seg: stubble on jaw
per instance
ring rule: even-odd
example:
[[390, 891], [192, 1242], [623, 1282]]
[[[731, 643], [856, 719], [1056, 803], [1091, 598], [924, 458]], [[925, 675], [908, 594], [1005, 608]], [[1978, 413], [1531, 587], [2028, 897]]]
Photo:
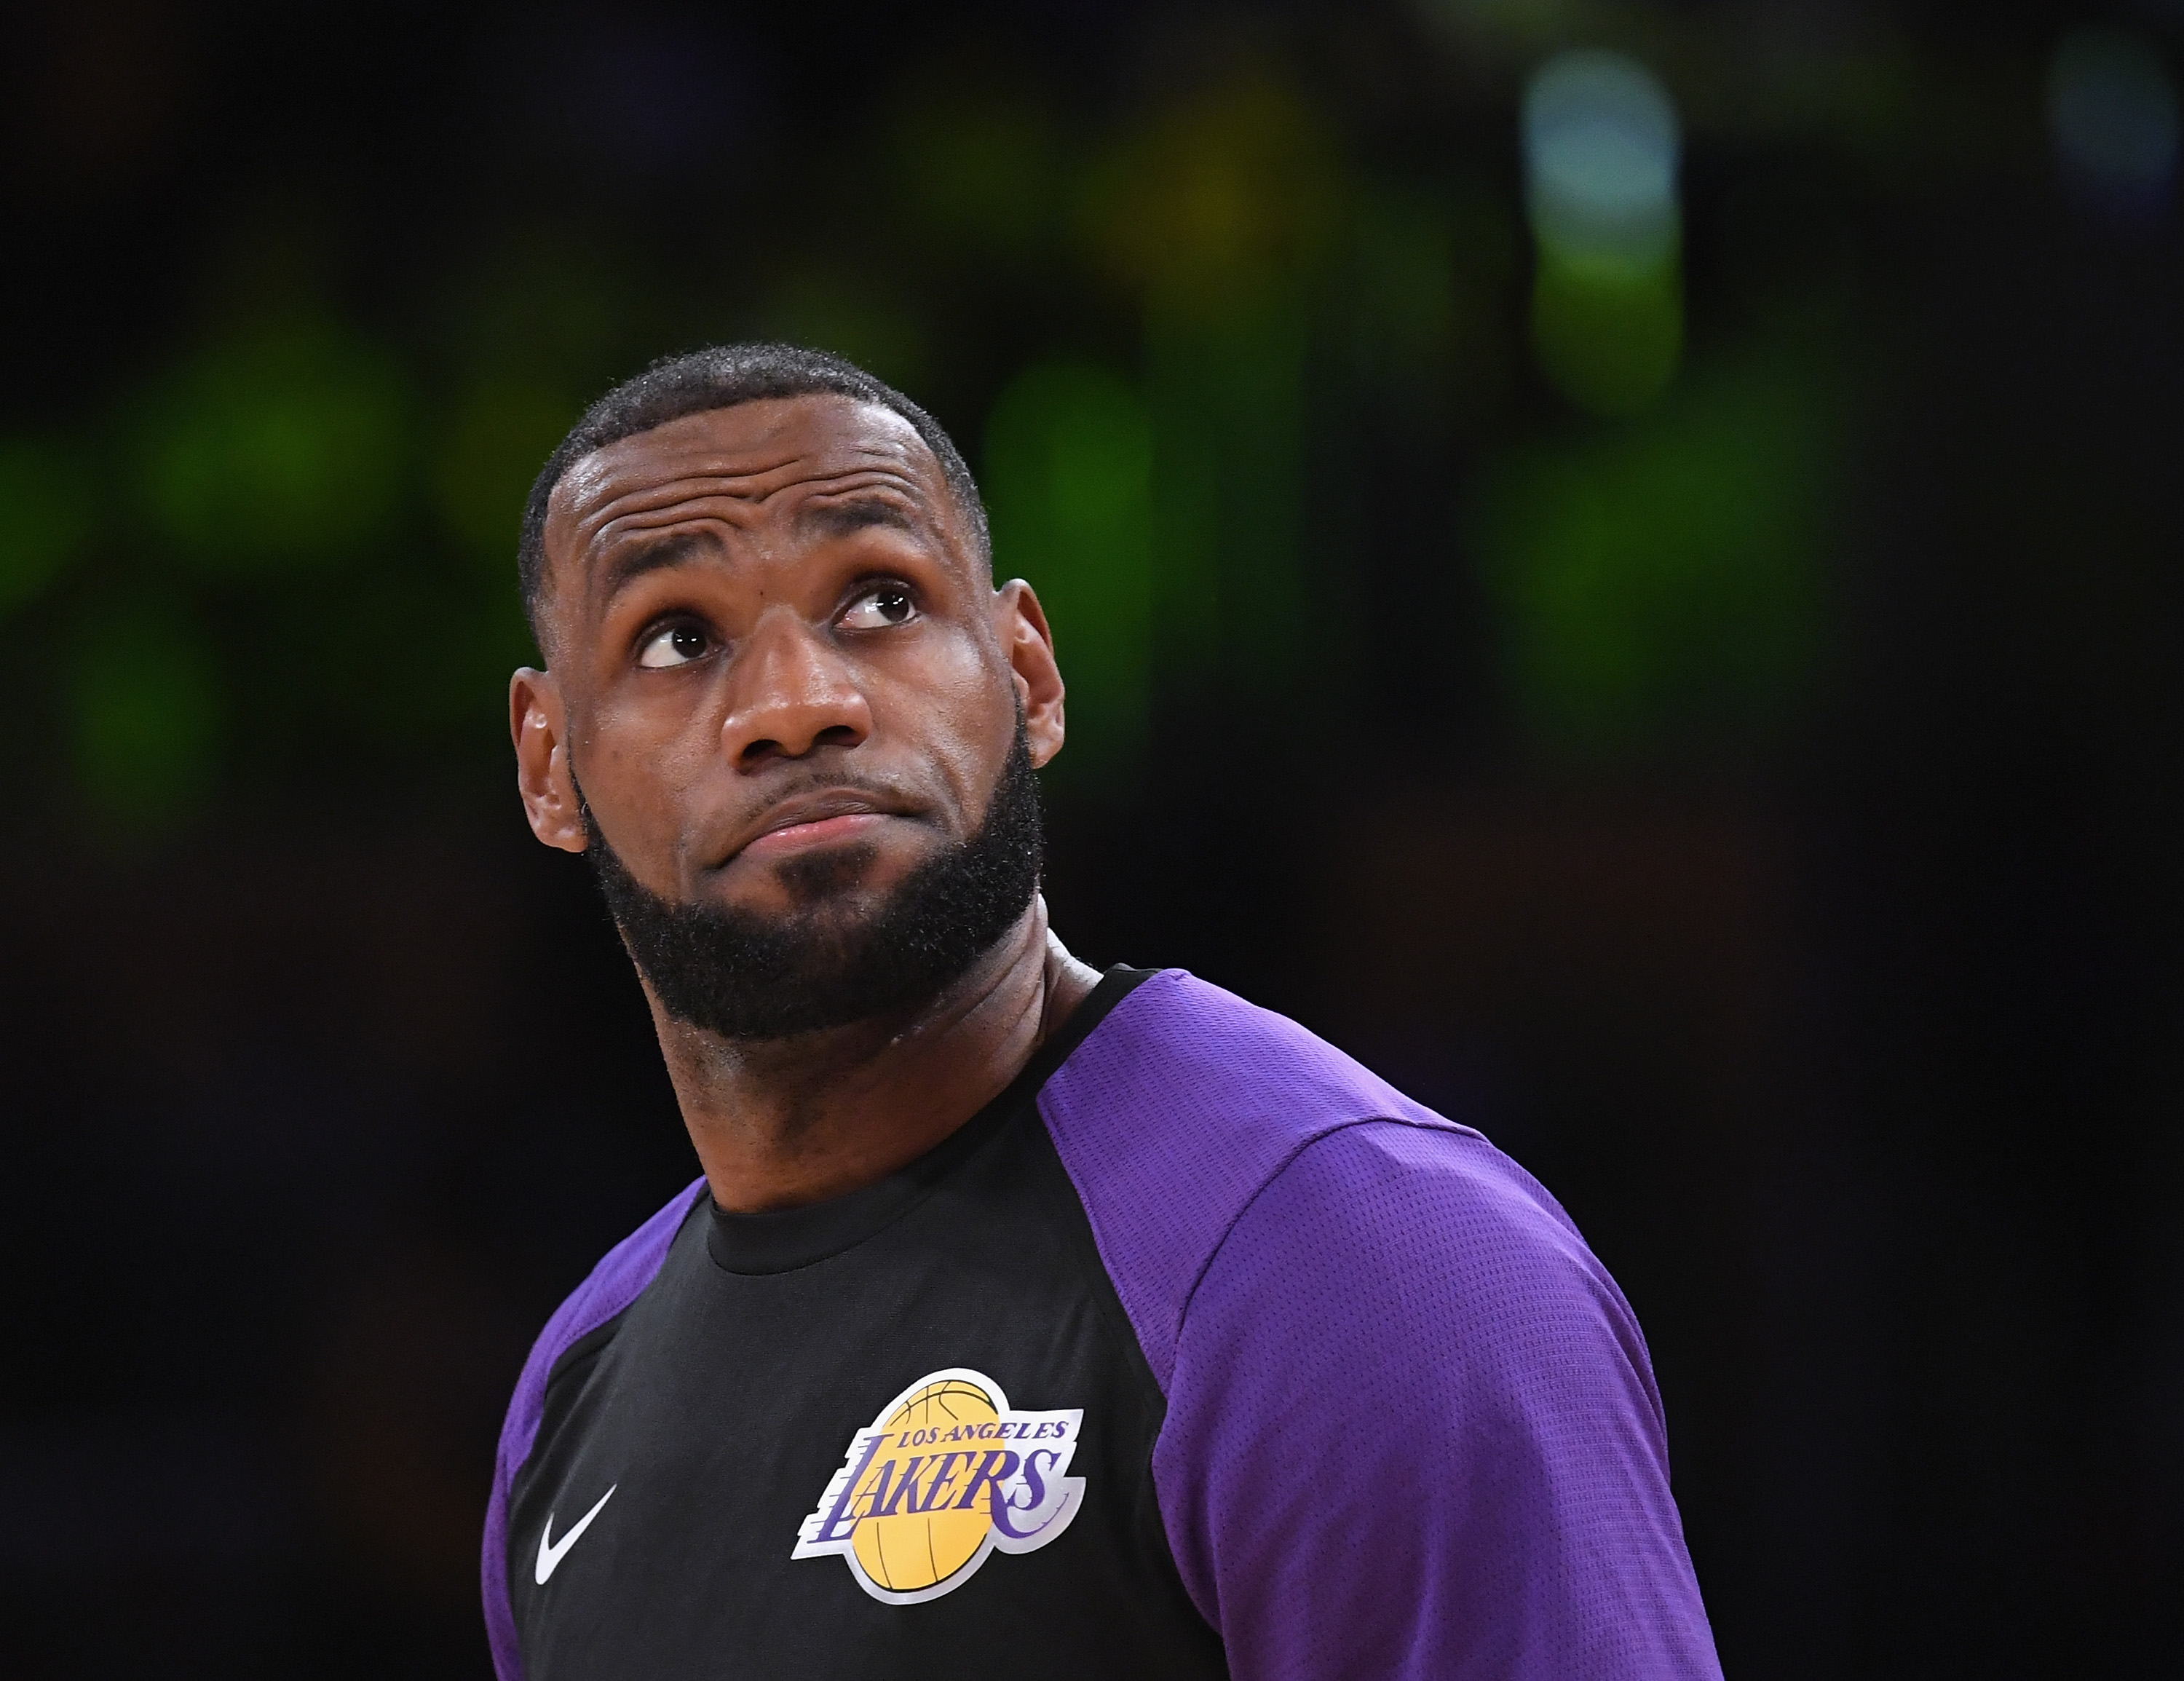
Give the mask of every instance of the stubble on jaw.
[[578, 789], [594, 872], [625, 945], [654, 996], [670, 1018], [733, 1042], [777, 1041], [915, 1010], [933, 1001], [1007, 933], [1033, 903], [1043, 866], [1043, 825], [1025, 719], [1019, 708], [1013, 742], [978, 829], [923, 860], [883, 896], [868, 901], [858, 886], [876, 858], [876, 848], [856, 843], [777, 860], [775, 877], [800, 902], [798, 909], [773, 917], [744, 909], [667, 899], [638, 882], [612, 849]]

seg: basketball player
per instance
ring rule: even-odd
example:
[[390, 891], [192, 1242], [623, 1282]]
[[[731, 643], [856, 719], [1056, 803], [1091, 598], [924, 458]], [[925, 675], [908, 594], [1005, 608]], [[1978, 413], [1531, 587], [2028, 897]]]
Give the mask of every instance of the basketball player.
[[836, 358], [776, 346], [736, 346], [666, 361], [599, 399], [546, 463], [526, 511], [521, 576], [548, 670], [517, 672], [510, 705], [522, 802], [541, 841], [589, 856], [642, 983], [703, 1176], [605, 1257], [544, 1328], [514, 1395], [497, 1464], [483, 1561], [488, 1626], [502, 1681], [829, 1678], [1516, 1678], [1533, 1681], [1719, 1675], [1671, 1493], [1660, 1405], [1631, 1310], [1551, 1196], [1479, 1135], [1415, 1104], [1306, 1031], [1179, 971], [1088, 970], [1048, 928], [1035, 773], [1064, 743], [1064, 686], [1046, 618], [1026, 582], [994, 587], [978, 493], [949, 438], [913, 403]]

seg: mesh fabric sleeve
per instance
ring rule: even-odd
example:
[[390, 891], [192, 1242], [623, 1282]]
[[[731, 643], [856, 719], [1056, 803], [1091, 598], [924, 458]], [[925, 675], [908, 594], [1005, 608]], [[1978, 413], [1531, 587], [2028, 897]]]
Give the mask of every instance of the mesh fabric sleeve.
[[1367, 1120], [1323, 1135], [1299, 1151], [1241, 1211], [1196, 1281], [1181, 1317], [1154, 1473], [1172, 1545], [1190, 1592], [1223, 1639], [1236, 1681], [1329, 1681], [1337, 1677], [1540, 1681], [1719, 1678], [1719, 1666], [1670, 1492], [1662, 1411], [1635, 1318], [1615, 1284], [1544, 1192], [1476, 1134]]

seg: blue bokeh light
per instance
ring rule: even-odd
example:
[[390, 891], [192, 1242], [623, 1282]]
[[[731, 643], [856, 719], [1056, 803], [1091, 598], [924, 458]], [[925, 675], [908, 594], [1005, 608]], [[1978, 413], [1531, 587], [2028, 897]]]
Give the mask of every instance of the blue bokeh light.
[[2048, 113], [2051, 134], [2064, 174], [2080, 192], [2104, 209], [2144, 214], [2164, 204], [2175, 176], [2180, 152], [2177, 90], [2155, 48], [2136, 34], [2103, 27], [2071, 31], [2059, 41], [2048, 66]]
[[1680, 229], [1676, 193], [1680, 135], [1674, 103], [1657, 78], [1637, 61], [1613, 52], [1586, 50], [1561, 53], [1540, 68], [1528, 87], [1522, 114], [1529, 209], [1537, 237], [1567, 257], [1635, 269], [1652, 268], [1674, 253]]

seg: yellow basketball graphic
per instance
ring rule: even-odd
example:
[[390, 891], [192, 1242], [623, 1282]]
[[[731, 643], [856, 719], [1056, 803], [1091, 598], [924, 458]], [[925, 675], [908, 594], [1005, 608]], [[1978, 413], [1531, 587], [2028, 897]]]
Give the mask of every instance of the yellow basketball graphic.
[[911, 1606], [953, 1593], [970, 1581], [991, 1556], [1026, 1554], [1045, 1546], [1067, 1531], [1084, 1498], [1084, 1478], [1068, 1474], [1084, 1422], [1082, 1408], [1014, 1408], [999, 1382], [973, 1367], [935, 1369], [900, 1389], [847, 1441], [842, 1461], [798, 1529], [793, 1558], [841, 1557], [862, 1591], [890, 1606]]
[[[967, 1483], [978, 1456], [963, 1450], [974, 1444], [970, 1431], [998, 1423], [1000, 1415], [990, 1396], [968, 1382], [953, 1378], [918, 1389], [881, 1422], [891, 1439], [857, 1484], [851, 1510], [869, 1514], [856, 1524], [853, 1545], [858, 1559], [874, 1583], [894, 1592], [914, 1592], [939, 1584], [970, 1562], [985, 1539], [991, 1522], [985, 1500], [975, 1500], [970, 1509], [958, 1509], [951, 1495]], [[905, 1509], [915, 1501], [937, 1509], [914, 1511]]]

